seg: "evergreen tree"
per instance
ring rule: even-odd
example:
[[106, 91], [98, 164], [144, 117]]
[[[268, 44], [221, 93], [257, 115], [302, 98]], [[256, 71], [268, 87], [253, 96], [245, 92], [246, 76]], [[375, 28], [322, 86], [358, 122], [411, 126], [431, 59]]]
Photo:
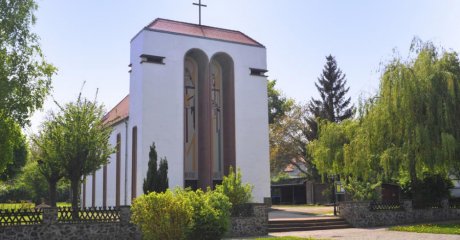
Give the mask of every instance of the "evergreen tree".
[[157, 155], [155, 143], [151, 143], [153, 144], [150, 147], [149, 156], [148, 169], [146, 178], [144, 179], [143, 188], [144, 193], [146, 194], [150, 192], [154, 191], [154, 184], [156, 180], [157, 176]]
[[160, 160], [159, 168], [158, 173], [158, 184], [156, 188], [157, 190], [157, 192], [165, 192], [168, 188], [169, 187], [167, 174], [168, 172], [168, 165], [166, 157]]
[[320, 99], [316, 99], [312, 98], [309, 103], [308, 108], [311, 114], [307, 119], [307, 123], [309, 127], [309, 131], [306, 136], [309, 141], [312, 141], [318, 138], [318, 123], [319, 119], [326, 120], [330, 122], [340, 122], [351, 117], [354, 111], [354, 105], [350, 106], [351, 98], [346, 98], [346, 95], [350, 88], [346, 86], [346, 75], [337, 67], [337, 63], [335, 59], [332, 55], [326, 57], [327, 61], [325, 65], [322, 73], [315, 85], [320, 94]]
[[150, 192], [165, 192], [168, 187], [168, 176], [167, 178], [168, 168], [167, 159], [162, 157], [158, 168], [157, 157], [157, 153], [155, 143], [152, 143], [152, 146], [150, 147], [149, 158], [148, 169], [146, 178], [144, 179], [143, 188], [144, 193], [146, 194]]

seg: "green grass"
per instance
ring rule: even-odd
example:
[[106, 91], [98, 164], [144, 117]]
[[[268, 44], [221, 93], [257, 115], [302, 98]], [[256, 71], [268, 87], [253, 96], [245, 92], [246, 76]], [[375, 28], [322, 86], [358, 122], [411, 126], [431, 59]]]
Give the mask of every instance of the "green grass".
[[460, 223], [455, 223], [450, 224], [423, 224], [404, 226], [399, 226], [391, 227], [388, 229], [395, 231], [404, 231], [409, 232], [426, 233], [447, 234], [456, 234], [460, 235]]

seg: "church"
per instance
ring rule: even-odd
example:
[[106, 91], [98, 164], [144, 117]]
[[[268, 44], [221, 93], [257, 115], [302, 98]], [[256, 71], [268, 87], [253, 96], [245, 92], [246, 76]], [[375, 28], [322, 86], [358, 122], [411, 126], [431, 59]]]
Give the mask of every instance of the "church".
[[166, 156], [168, 167], [169, 188], [186, 187], [206, 189], [220, 183], [228, 171], [230, 166], [241, 169], [243, 182], [253, 185], [253, 202], [261, 203], [270, 196], [267, 84], [267, 73], [266, 49], [263, 45], [241, 32], [225, 29], [164, 19], [156, 19], [145, 27], [130, 40], [130, 75], [129, 94], [107, 113], [104, 119], [105, 123], [114, 126], [110, 141], [115, 150], [108, 163], [83, 181], [81, 195], [81, 202], [83, 207], [130, 205], [132, 200], [143, 193], [142, 185], [147, 172], [150, 146], [155, 143], [159, 159]]

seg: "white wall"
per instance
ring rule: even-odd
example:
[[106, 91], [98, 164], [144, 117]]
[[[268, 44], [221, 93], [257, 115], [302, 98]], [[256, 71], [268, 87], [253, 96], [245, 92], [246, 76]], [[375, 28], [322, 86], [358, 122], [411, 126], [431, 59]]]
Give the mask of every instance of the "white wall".
[[[169, 179], [170, 187], [183, 186], [183, 63], [186, 52], [193, 48], [198, 48], [205, 52], [209, 59], [218, 52], [225, 52], [233, 58], [235, 75], [235, 94], [236, 162], [243, 172], [243, 180], [255, 185], [254, 194], [254, 202], [262, 202], [264, 197], [270, 197], [267, 98], [266, 87], [267, 81], [265, 77], [251, 76], [249, 68], [255, 68], [266, 69], [266, 52], [264, 48], [213, 40], [144, 30], [134, 38], [131, 44], [131, 58], [132, 68], [130, 89], [131, 97], [136, 96], [131, 103], [130, 118], [139, 129], [139, 140], [138, 145], [141, 149], [138, 158], [138, 183], [142, 182], [147, 170], [149, 145], [155, 140], [159, 157], [167, 156], [169, 167]], [[147, 54], [165, 57], [164, 64], [140, 63], [140, 54]]]

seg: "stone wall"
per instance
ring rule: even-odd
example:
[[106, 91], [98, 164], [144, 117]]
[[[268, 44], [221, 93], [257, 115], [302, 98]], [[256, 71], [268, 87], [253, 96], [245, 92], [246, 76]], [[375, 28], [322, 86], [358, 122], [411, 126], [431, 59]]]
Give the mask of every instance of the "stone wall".
[[403, 210], [386, 210], [370, 211], [370, 202], [366, 201], [360, 202], [340, 202], [339, 206], [340, 208], [340, 216], [344, 218], [348, 222], [355, 227], [366, 227], [383, 226], [405, 224], [426, 222], [448, 220], [460, 220], [460, 209], [449, 208], [449, 204], [447, 200], [443, 200], [441, 203], [442, 208], [413, 209], [411, 200], [405, 200], [403, 203]]
[[[131, 214], [129, 206], [120, 208], [120, 221], [116, 222], [107, 222], [63, 223], [57, 222], [58, 212], [56, 208], [49, 208], [43, 209], [43, 220], [41, 224], [29, 225], [7, 226], [0, 226], [0, 240], [59, 240], [63, 239], [82, 240], [134, 240], [141, 239], [141, 234], [137, 227], [130, 222]], [[261, 236], [268, 234], [268, 208], [266, 204], [260, 204], [252, 203], [240, 206], [230, 219], [231, 225], [227, 234], [228, 237], [238, 237]]]
[[84, 240], [90, 239], [105, 240], [127, 240], [132, 239], [134, 240], [141, 239], [140, 234], [136, 226], [130, 223], [130, 207], [120, 207], [120, 221], [116, 222], [108, 222], [102, 223], [96, 222], [74, 223], [57, 223], [57, 216], [58, 213], [56, 208], [47, 208], [43, 209], [43, 220], [41, 224], [31, 225], [5, 226], [0, 227], [0, 239], [5, 240], [59, 240], [63, 239]]
[[266, 204], [250, 203], [252, 204], [245, 204], [236, 208], [238, 209], [232, 213], [231, 221], [228, 233], [225, 235], [228, 237], [242, 237], [259, 236], [263, 236], [268, 234], [268, 208]]

